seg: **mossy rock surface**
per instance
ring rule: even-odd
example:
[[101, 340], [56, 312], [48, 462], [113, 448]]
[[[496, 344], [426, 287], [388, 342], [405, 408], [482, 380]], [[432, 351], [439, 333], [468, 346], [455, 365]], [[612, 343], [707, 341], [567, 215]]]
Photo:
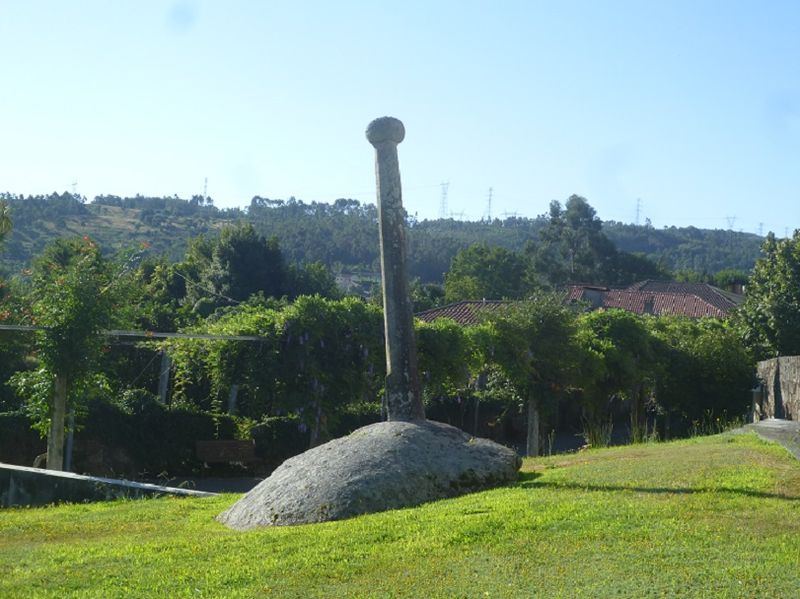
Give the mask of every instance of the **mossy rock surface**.
[[217, 518], [232, 529], [244, 530], [264, 526], [301, 524], [344, 519], [358, 515], [418, 505], [426, 502], [489, 488], [515, 481], [522, 460], [513, 450], [491, 441], [473, 437], [452, 426], [432, 421], [381, 422], [358, 429], [348, 436], [334, 440], [287, 460], [266, 479]]

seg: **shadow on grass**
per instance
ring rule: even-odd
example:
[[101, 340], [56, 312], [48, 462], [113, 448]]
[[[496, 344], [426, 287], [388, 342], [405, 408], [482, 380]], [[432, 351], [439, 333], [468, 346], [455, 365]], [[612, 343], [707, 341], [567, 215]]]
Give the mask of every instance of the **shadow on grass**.
[[534, 480], [540, 477], [543, 473], [536, 471], [532, 472], [518, 472], [518, 481], [519, 485], [524, 487], [531, 486]]
[[542, 475], [536, 472], [530, 473], [520, 473], [518, 487], [531, 489], [538, 488], [547, 488], [557, 490], [571, 490], [604, 492], [627, 491], [639, 493], [687, 495], [709, 493], [720, 493], [767, 499], [779, 499], [787, 501], [800, 501], [800, 496], [756, 491], [748, 489], [716, 487], [698, 487], [694, 488], [680, 487], [654, 487], [614, 485], [603, 485], [562, 482], [549, 482], [536, 480]]

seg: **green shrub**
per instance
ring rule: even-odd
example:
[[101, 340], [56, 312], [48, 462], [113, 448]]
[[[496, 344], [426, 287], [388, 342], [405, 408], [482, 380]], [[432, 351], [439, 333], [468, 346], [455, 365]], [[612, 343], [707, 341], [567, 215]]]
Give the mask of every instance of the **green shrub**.
[[251, 436], [256, 445], [256, 456], [262, 460], [266, 469], [270, 471], [277, 467], [285, 460], [304, 451], [309, 447], [310, 433], [308, 429], [297, 416], [269, 417], [251, 428]]
[[356, 403], [345, 406], [341, 412], [330, 432], [332, 438], [336, 438], [347, 435], [359, 428], [378, 422], [382, 420], [381, 406], [379, 401], [369, 402], [364, 402]]
[[31, 466], [36, 456], [46, 451], [46, 443], [32, 427], [30, 419], [23, 414], [14, 412], [0, 414], [0, 462], [26, 466]]
[[[165, 473], [172, 475], [197, 473], [203, 465], [195, 457], [195, 444], [197, 440], [230, 439], [235, 438], [236, 426], [232, 418], [226, 415], [212, 415], [184, 410], [170, 410], [145, 393], [130, 395], [126, 407], [129, 413], [119, 407], [100, 401], [91, 403], [80, 436], [82, 445], [106, 450], [109, 455], [125, 455], [107, 466], [121, 474], [132, 475], [158, 475]], [[76, 466], [81, 467], [80, 461], [76, 460]], [[89, 456], [85, 456], [85, 462], [89, 462]]]

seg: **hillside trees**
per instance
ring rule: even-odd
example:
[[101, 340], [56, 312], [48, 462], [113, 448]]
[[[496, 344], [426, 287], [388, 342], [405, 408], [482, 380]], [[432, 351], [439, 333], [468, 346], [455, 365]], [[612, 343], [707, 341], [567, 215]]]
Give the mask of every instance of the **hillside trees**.
[[563, 205], [554, 200], [550, 205], [548, 223], [540, 233], [540, 239], [537, 245], [529, 245], [528, 250], [532, 257], [536, 271], [551, 285], [557, 286], [572, 282], [584, 282], [605, 283], [611, 279], [616, 251], [613, 245], [602, 232], [602, 223], [586, 199], [572, 194]]
[[[215, 231], [226, 224], [249, 222], [266, 240], [276, 236], [287, 263], [319, 261], [334, 271], [377, 271], [377, 216], [375, 206], [350, 199], [338, 199], [332, 204], [321, 202], [305, 203], [298, 199], [276, 200], [255, 197], [246, 211], [238, 208], [221, 210], [197, 198], [96, 196], [92, 203], [85, 203], [82, 197], [65, 194], [25, 196], [0, 192], [0, 199], [8, 203], [14, 213], [15, 231], [7, 240], [7, 250], [2, 257], [2, 266], [10, 270], [28, 267], [32, 257], [57, 236], [68, 230], [71, 234], [89, 234], [107, 251], [113, 252], [135, 243], [150, 241], [154, 250], [176, 260], [182, 257], [190, 237]], [[710, 275], [726, 267], [748, 271], [756, 260], [761, 239], [753, 234], [689, 227], [656, 229], [652, 227], [603, 221], [601, 231], [621, 253], [637, 253], [664, 269], [689, 270]], [[424, 282], [439, 282], [457, 252], [478, 242], [519, 252], [530, 242], [538, 243], [541, 231], [549, 224], [549, 214], [532, 218], [516, 216], [488, 221], [466, 221], [444, 218], [429, 220], [409, 219], [409, 262], [412, 275]], [[624, 284], [625, 280], [617, 277], [615, 283]]]
[[256, 196], [252, 199], [248, 212], [248, 218], [260, 234], [268, 238], [274, 237], [278, 238], [289, 262], [321, 262], [330, 268], [343, 264], [370, 270], [377, 270], [378, 248], [377, 209], [374, 204], [363, 204], [351, 199], [338, 199], [332, 204], [320, 202], [305, 203], [292, 197], [287, 200], [275, 200]]
[[763, 237], [750, 233], [716, 229], [699, 229], [693, 226], [683, 227], [670, 226], [657, 229], [649, 225], [628, 224], [611, 221], [603, 221], [603, 231], [613, 242], [618, 250], [644, 254], [655, 263], [674, 271], [689, 271], [710, 276], [724, 269], [734, 269], [747, 272], [751, 270], [758, 256]]
[[538, 233], [538, 240], [529, 240], [524, 253], [519, 253], [501, 246], [490, 246], [485, 243], [473, 244], [454, 255], [449, 271], [445, 275], [445, 300], [449, 302], [487, 298], [496, 299], [505, 298], [518, 299], [538, 288], [559, 288], [571, 283], [614, 284], [620, 285], [650, 278], [666, 278], [669, 273], [643, 255], [618, 251], [602, 231], [602, 223], [586, 199], [573, 194], [563, 207], [558, 201], [551, 202], [548, 222]]
[[563, 205], [556, 201], [551, 202], [547, 224], [540, 233], [538, 241], [528, 243], [526, 250], [532, 261], [534, 270], [541, 282], [552, 287], [558, 287], [569, 283], [616, 284], [625, 284], [649, 278], [661, 278], [669, 274], [665, 270], [640, 253], [630, 253], [618, 250], [602, 229], [602, 222], [586, 199], [572, 194]]
[[12, 225], [11, 210], [7, 202], [0, 201], [0, 244], [1, 244], [6, 235], [11, 231]]

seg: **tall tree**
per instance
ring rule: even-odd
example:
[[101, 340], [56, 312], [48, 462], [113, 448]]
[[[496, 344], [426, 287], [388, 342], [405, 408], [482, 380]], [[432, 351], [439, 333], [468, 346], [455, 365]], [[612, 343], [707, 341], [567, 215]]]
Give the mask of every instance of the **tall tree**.
[[253, 294], [262, 293], [267, 297], [279, 297], [286, 293], [286, 265], [276, 239], [267, 239], [257, 234], [252, 224], [225, 225], [217, 238], [200, 238], [191, 243], [185, 260], [180, 269], [188, 282], [187, 299], [198, 313], [206, 315], [218, 307], [244, 302]]
[[541, 418], [542, 409], [555, 399], [557, 390], [569, 385], [574, 369], [574, 348], [575, 315], [563, 302], [559, 295], [539, 293], [528, 301], [514, 303], [506, 310], [493, 314], [488, 321], [493, 330], [493, 354], [492, 358], [515, 388], [518, 394], [526, 403], [528, 421], [526, 455], [533, 456], [539, 455]]
[[450, 269], [445, 275], [445, 298], [447, 302], [481, 299], [523, 298], [530, 288], [527, 276], [529, 263], [525, 256], [501, 247], [491, 247], [485, 244], [475, 244], [455, 254]]
[[580, 196], [571, 195], [563, 207], [556, 201], [551, 202], [547, 226], [541, 231], [539, 244], [529, 246], [529, 252], [533, 258], [536, 271], [552, 285], [560, 285], [570, 282], [585, 282], [604, 283], [610, 278], [616, 256], [616, 250], [614, 246], [602, 232], [602, 222], [586, 199]]
[[37, 261], [33, 271], [32, 308], [34, 323], [43, 327], [37, 334], [37, 352], [42, 368], [40, 372], [49, 390], [49, 421], [47, 455], [47, 468], [57, 470], [63, 469], [63, 450], [66, 407], [70, 390], [76, 387], [91, 374], [102, 348], [100, 331], [111, 324], [113, 312], [113, 274], [109, 263], [102, 256], [97, 246], [88, 238], [65, 241], [60, 240], [51, 245]]
[[762, 256], [757, 262], [748, 283], [745, 302], [738, 311], [737, 319], [741, 326], [746, 344], [761, 358], [800, 354], [800, 230], [796, 230], [792, 238], [779, 240], [770, 232], [762, 247]]
[[580, 316], [578, 338], [583, 350], [582, 355], [588, 357], [591, 365], [582, 366], [582, 371], [590, 375], [584, 382], [584, 409], [588, 427], [600, 427], [609, 416], [610, 402], [615, 398], [626, 398], [630, 404], [632, 438], [639, 440], [643, 427], [643, 395], [646, 384], [652, 382], [655, 366], [655, 358], [650, 335], [642, 317], [620, 309], [592, 311]]
[[12, 227], [11, 210], [7, 202], [0, 201], [0, 243], [9, 232], [10, 232]]
[[526, 249], [533, 262], [535, 272], [541, 282], [556, 287], [569, 283], [624, 284], [649, 278], [662, 278], [669, 275], [667, 271], [643, 255], [619, 251], [602, 230], [603, 224], [593, 207], [582, 196], [572, 195], [563, 206], [557, 201], [551, 201], [548, 222], [540, 233], [538, 243], [530, 242]]

